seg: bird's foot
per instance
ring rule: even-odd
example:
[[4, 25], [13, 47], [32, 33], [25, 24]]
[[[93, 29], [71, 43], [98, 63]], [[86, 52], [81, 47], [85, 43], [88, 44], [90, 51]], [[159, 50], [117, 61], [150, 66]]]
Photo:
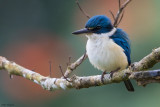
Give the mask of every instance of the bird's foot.
[[110, 77], [112, 78], [114, 73], [120, 70], [120, 68], [118, 68], [115, 70], [110, 72]]
[[104, 71], [101, 76], [101, 81], [104, 85], [104, 79], [103, 81], [104, 76], [106, 73], [106, 71]]

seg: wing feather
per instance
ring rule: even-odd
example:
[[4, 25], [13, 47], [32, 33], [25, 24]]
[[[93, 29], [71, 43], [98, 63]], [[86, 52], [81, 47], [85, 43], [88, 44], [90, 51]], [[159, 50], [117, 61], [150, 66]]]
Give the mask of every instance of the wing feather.
[[131, 64], [131, 60], [130, 56], [131, 52], [130, 45], [130, 41], [128, 36], [127, 33], [126, 33], [121, 29], [117, 28], [117, 30], [114, 35], [113, 35], [109, 38], [113, 39], [113, 41], [124, 49], [124, 52], [127, 57], [128, 62], [129, 66]]

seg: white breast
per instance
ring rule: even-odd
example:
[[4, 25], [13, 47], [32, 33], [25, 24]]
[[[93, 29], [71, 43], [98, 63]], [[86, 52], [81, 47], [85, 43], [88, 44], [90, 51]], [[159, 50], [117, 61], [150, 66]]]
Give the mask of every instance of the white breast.
[[89, 58], [89, 60], [93, 66], [100, 70], [109, 72], [118, 69], [116, 68], [121, 68], [121, 70], [126, 68], [128, 64], [127, 58], [124, 52], [123, 52], [124, 50], [119, 46], [115, 43], [114, 42], [111, 38], [110, 40], [109, 37], [104, 34], [100, 35], [95, 34], [91, 35], [87, 35], [88, 39], [86, 47], [88, 56]]

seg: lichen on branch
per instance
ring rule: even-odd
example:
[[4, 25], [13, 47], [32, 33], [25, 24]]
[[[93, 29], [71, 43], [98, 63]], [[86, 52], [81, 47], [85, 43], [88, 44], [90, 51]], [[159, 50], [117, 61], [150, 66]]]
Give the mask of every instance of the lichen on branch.
[[0, 69], [3, 70], [7, 71], [9, 74], [10, 75], [15, 75], [20, 76], [29, 80], [30, 80], [35, 83], [41, 85], [44, 89], [52, 91], [54, 90], [61, 89], [67, 89], [76, 88], [76, 89], [93, 87], [94, 86], [99, 86], [114, 83], [118, 83], [127, 79], [133, 79], [137, 81], [138, 85], [140, 85], [144, 86], [150, 83], [155, 83], [160, 82], [160, 70], [156, 70], [144, 71], [152, 67], [157, 63], [160, 61], [160, 48], [156, 48], [158, 49], [155, 49], [148, 55], [138, 62], [135, 62], [133, 65], [128, 68], [122, 71], [114, 73], [112, 79], [110, 75], [111, 74], [105, 74], [104, 77], [104, 83], [102, 83], [101, 79], [101, 75], [87, 76], [81, 77], [74, 75], [73, 76], [69, 78], [69, 74], [74, 70], [87, 58], [86, 54], [85, 54], [79, 58], [76, 62], [73, 63], [68, 66], [66, 72], [70, 71], [68, 72], [70, 73], [66, 73], [67, 79], [71, 81], [71, 82], [68, 81], [64, 78], [52, 78], [43, 76], [31, 70], [25, 68], [19, 65], [14, 62], [10, 61], [5, 58], [1, 56], [0, 57]]

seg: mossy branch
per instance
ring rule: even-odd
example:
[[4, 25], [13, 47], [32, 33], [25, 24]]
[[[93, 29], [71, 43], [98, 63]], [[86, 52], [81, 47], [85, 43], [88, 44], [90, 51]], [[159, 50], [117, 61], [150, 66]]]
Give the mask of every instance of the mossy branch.
[[110, 74], [106, 74], [104, 77], [104, 84], [102, 83], [101, 79], [101, 75], [89, 76], [83, 77], [79, 77], [75, 75], [70, 78], [68, 77], [70, 73], [74, 70], [87, 58], [86, 53], [75, 62], [69, 65], [67, 68], [65, 76], [69, 78], [66, 78], [71, 81], [72, 82], [70, 82], [63, 78], [52, 78], [43, 76], [31, 70], [25, 68], [19, 65], [14, 62], [10, 61], [3, 57], [0, 57], [0, 69], [3, 70], [7, 71], [9, 74], [10, 75], [15, 75], [20, 76], [27, 79], [32, 81], [42, 86], [44, 89], [52, 91], [52, 90], [61, 89], [65, 89], [76, 88], [76, 89], [93, 87], [94, 86], [98, 86], [114, 83], [118, 83], [124, 80], [128, 79], [132, 79], [137, 80], [139, 86], [140, 85], [144, 86], [147, 84], [155, 82], [160, 82], [160, 70], [156, 70], [144, 71], [152, 67], [157, 63], [160, 61], [160, 48], [156, 48], [158, 49], [155, 49], [148, 55], [138, 62], [136, 62], [129, 67], [129, 68], [119, 72], [114, 73], [113, 77], [111, 79]]

